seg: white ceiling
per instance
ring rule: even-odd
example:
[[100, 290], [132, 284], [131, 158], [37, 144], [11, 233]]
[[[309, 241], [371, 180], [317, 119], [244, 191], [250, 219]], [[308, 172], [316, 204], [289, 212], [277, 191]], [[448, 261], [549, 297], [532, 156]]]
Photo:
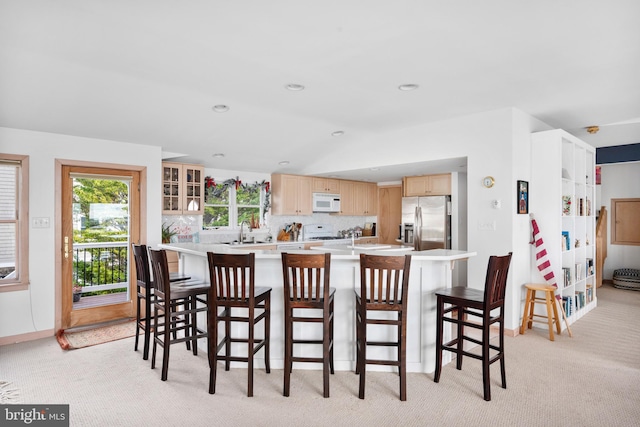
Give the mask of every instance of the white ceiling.
[[[636, 0], [460, 0], [452, 1], [398, 0], [248, 1], [208, 0], [183, 2], [164, 0], [109, 1], [91, 0], [0, 0], [0, 126], [162, 146], [164, 152], [187, 154], [180, 161], [204, 163], [207, 167], [244, 171], [303, 173], [312, 160], [327, 151], [338, 153], [340, 145], [365, 140], [375, 134], [500, 108], [515, 107], [555, 127], [567, 130], [596, 147], [640, 143], [640, 2]], [[465, 159], [454, 159], [448, 162], [428, 164], [431, 172], [464, 167]], [[346, 177], [388, 181], [397, 178], [394, 174], [369, 176], [364, 170], [341, 174]], [[284, 88], [287, 83], [303, 84], [307, 89], [295, 93]], [[407, 83], [419, 84], [419, 90], [403, 92], [397, 86]], [[602, 126], [599, 134], [589, 135], [583, 128], [592, 125]], [[229, 105], [227, 113], [212, 112], [212, 105]], [[337, 129], [346, 132], [342, 137], [330, 136]], [[411, 167], [403, 167], [398, 176], [407, 175]], [[223, 160], [211, 157], [221, 151]]]

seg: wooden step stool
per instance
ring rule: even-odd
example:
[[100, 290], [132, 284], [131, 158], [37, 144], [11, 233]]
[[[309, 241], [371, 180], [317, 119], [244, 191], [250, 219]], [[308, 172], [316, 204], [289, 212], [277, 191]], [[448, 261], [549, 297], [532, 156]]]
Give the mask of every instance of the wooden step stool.
[[[561, 335], [561, 326], [554, 294], [557, 288], [553, 286], [544, 284], [526, 284], [527, 292], [522, 323], [520, 330], [520, 334], [524, 334], [526, 328], [531, 329], [533, 321], [540, 322], [544, 322], [544, 320], [539, 320], [535, 318], [546, 318], [549, 330], [549, 339], [554, 342], [553, 324], [555, 322], [557, 333]], [[534, 314], [534, 308], [536, 303], [542, 304], [546, 304], [546, 316], [542, 315]], [[544, 298], [535, 296], [537, 291], [544, 291]]]

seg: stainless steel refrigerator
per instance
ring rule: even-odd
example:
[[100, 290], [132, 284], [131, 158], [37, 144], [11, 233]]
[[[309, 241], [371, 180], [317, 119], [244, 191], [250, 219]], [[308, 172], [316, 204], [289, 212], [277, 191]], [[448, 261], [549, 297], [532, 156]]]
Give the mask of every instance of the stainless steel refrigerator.
[[401, 227], [402, 233], [401, 238], [404, 244], [413, 244], [415, 250], [442, 249], [451, 249], [451, 200], [450, 196], [430, 196], [426, 197], [403, 197], [402, 202], [402, 222]]

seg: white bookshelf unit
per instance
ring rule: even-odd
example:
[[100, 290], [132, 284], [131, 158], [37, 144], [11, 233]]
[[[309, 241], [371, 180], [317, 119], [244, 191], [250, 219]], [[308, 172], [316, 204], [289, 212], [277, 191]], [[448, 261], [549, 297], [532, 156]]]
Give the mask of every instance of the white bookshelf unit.
[[[596, 245], [595, 234], [596, 219], [595, 202], [595, 148], [561, 129], [532, 133], [532, 182], [529, 189], [529, 202], [530, 210], [537, 222], [549, 257], [568, 318], [569, 325], [597, 306], [595, 272]], [[531, 277], [533, 283], [545, 283], [534, 262]]]

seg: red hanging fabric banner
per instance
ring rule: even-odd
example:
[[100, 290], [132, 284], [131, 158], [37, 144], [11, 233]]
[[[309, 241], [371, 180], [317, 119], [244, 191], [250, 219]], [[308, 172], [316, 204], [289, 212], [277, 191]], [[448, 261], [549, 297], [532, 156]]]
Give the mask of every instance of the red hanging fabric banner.
[[[533, 241], [530, 243], [535, 246], [536, 260], [536, 266], [541, 273], [548, 284], [557, 288], [557, 284], [551, 264], [539, 228], [535, 219], [531, 215], [531, 221], [533, 232]], [[556, 295], [557, 300], [561, 298], [561, 295]]]

